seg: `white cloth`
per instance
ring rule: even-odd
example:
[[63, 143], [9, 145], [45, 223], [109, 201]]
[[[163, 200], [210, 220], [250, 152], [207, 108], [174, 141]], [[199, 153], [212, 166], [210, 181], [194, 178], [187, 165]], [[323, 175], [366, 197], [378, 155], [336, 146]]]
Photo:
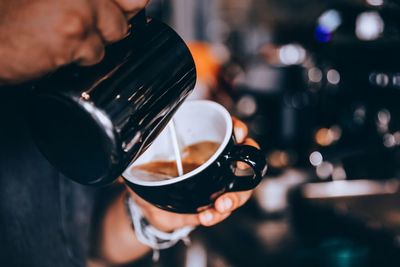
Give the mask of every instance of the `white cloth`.
[[132, 198], [129, 195], [127, 198], [127, 207], [131, 217], [137, 239], [142, 243], [152, 248], [153, 250], [153, 260], [156, 261], [159, 259], [159, 250], [169, 248], [173, 246], [181, 240], [186, 244], [191, 243], [188, 236], [194, 228], [192, 227], [184, 227], [176, 230], [170, 233], [164, 232], [157, 229], [151, 225], [145, 218], [140, 208]]

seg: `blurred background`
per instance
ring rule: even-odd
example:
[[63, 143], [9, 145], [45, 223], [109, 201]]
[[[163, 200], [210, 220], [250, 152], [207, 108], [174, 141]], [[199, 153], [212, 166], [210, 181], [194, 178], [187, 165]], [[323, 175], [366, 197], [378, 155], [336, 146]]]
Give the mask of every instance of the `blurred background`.
[[152, 0], [148, 11], [151, 16], [162, 20], [175, 28], [188, 43], [196, 61], [199, 79], [192, 97], [211, 99], [223, 104], [233, 114], [247, 123], [251, 134], [265, 151], [270, 170], [249, 202], [226, 221], [212, 228], [199, 228], [193, 233], [191, 246], [180, 245], [162, 252], [160, 262], [153, 263], [150, 256], [134, 266], [215, 267], [265, 266], [334, 267], [400, 266], [400, 24], [400, 3], [394, 0], [166, 0]]

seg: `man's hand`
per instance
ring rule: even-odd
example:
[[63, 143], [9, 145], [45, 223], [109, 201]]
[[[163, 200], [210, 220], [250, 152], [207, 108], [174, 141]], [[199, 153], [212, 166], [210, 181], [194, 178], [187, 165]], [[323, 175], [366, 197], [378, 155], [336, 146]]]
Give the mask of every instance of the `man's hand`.
[[[198, 226], [196, 225], [211, 226], [217, 224], [225, 219], [236, 209], [243, 205], [250, 197], [252, 193], [252, 190], [248, 191], [227, 193], [219, 197], [214, 203], [214, 207], [206, 210], [198, 214], [193, 215], [179, 214], [165, 211], [158, 208], [147, 202], [138, 196], [132, 191], [128, 189], [135, 200], [141, 208], [145, 216], [153, 226], [163, 231], [171, 231], [186, 226]], [[248, 130], [245, 124], [237, 119], [233, 118], [235, 136], [239, 144], [240, 143], [258, 147], [258, 144], [253, 139], [247, 138]]]
[[39, 77], [61, 66], [74, 62], [83, 65], [91, 65], [99, 62], [104, 54], [104, 45], [122, 39], [128, 31], [127, 19], [145, 7], [147, 0], [36, 0], [0, 0], [0, 83], [15, 83]]
[[[139, 258], [151, 250], [138, 241], [131, 227], [131, 220], [128, 216], [124, 201], [124, 194], [121, 194], [107, 209], [103, 220], [100, 235], [101, 237], [98, 245], [98, 256], [109, 263], [114, 264], [124, 264]], [[214, 204], [214, 207], [197, 214], [191, 215], [179, 214], [165, 211], [160, 209], [140, 198], [135, 193], [128, 189], [131, 195], [140, 206], [144, 215], [151, 224], [160, 230], [168, 232], [186, 226], [198, 226], [196, 225], [211, 226], [217, 224], [225, 219], [236, 209], [241, 206], [250, 198], [252, 191], [237, 192], [227, 193], [219, 197]], [[238, 142], [258, 147], [257, 143], [254, 140], [247, 138], [248, 130], [244, 123], [233, 118], [235, 135]]]

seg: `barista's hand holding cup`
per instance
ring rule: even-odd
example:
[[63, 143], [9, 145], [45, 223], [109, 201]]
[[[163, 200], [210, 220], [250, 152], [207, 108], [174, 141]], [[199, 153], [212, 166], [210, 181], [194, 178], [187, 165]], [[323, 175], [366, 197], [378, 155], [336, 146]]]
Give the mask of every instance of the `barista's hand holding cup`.
[[264, 154], [258, 149], [258, 145], [251, 139], [247, 138], [247, 128], [241, 121], [231, 118], [229, 114], [223, 107], [216, 103], [208, 101], [190, 101], [183, 104], [173, 118], [177, 139], [181, 153], [183, 169], [183, 175], [178, 174], [170, 128], [166, 128], [143, 155], [136, 160], [123, 174], [132, 196], [141, 207], [145, 216], [156, 228], [166, 231], [170, 231], [183, 226], [194, 226], [200, 224], [208, 226], [218, 223], [229, 216], [231, 212], [245, 203], [250, 196], [253, 188], [257, 186], [265, 172], [266, 166]]

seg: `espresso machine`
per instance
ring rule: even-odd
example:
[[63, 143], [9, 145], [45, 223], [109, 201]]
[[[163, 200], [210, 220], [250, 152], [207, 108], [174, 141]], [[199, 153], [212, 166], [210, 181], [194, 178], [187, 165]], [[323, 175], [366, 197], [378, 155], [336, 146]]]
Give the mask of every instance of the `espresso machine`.
[[[289, 151], [287, 156], [302, 166], [318, 166], [310, 162], [311, 153], [315, 157], [339, 162], [343, 159], [349, 167], [349, 178], [390, 178], [396, 176], [396, 152], [398, 144], [399, 112], [396, 102], [398, 95], [399, 44], [398, 6], [391, 2], [380, 5], [345, 1], [331, 1], [322, 5], [319, 1], [303, 1], [308, 18], [297, 15], [294, 7], [290, 7], [291, 1], [277, 5], [286, 18], [271, 23], [271, 43], [260, 49], [259, 55], [246, 61], [243, 75], [232, 84], [236, 102], [237, 114], [249, 122], [251, 131], [263, 145], [272, 151], [279, 149]], [[356, 168], [357, 162], [365, 165]], [[357, 157], [365, 159], [360, 162]]]

